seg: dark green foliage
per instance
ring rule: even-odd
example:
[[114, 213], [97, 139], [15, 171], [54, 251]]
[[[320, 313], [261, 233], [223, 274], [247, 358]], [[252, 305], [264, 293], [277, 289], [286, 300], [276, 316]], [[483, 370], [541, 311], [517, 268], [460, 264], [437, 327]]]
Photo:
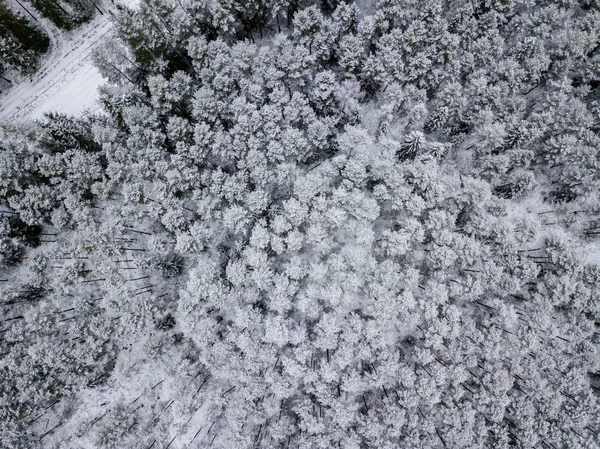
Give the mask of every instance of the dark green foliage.
[[89, 121], [58, 114], [49, 114], [44, 121], [38, 123], [39, 128], [34, 133], [32, 128], [5, 128], [5, 147], [1, 147], [5, 162], [0, 168], [0, 192], [10, 208], [17, 213], [24, 222], [30, 225], [48, 224], [54, 212], [60, 207], [60, 226], [67, 226], [70, 215], [69, 210], [82, 206], [91, 206], [94, 199], [92, 192], [92, 185], [101, 179], [102, 171], [107, 165], [99, 146], [92, 138]]
[[30, 25], [30, 23], [20, 15], [10, 11], [4, 3], [0, 1], [0, 23], [3, 25], [0, 28], [0, 35], [4, 36], [7, 32], [13, 36], [27, 49], [31, 49], [39, 53], [44, 53], [49, 49], [50, 43], [49, 38], [42, 32], [36, 28]]
[[68, 150], [80, 150], [92, 152], [100, 150], [100, 146], [93, 139], [90, 128], [92, 123], [83, 119], [78, 119], [68, 115], [59, 113], [47, 113], [44, 120], [40, 122], [39, 129], [43, 131], [40, 137], [40, 146], [52, 152], [63, 153]]
[[36, 67], [37, 59], [39, 55], [47, 52], [50, 46], [50, 41], [47, 35], [34, 26], [22, 16], [14, 13], [0, 0], [0, 74], [7, 68], [12, 67], [24, 73], [33, 71]]
[[184, 261], [183, 257], [176, 253], [169, 253], [165, 255], [160, 257], [155, 261], [155, 265], [162, 273], [165, 277], [169, 278], [174, 277], [180, 274], [183, 270], [184, 265]]
[[500, 186], [495, 187], [494, 192], [497, 196], [507, 199], [509, 199], [513, 197], [515, 193], [515, 188], [514, 184], [510, 183], [509, 184], [505, 184]]
[[554, 190], [550, 192], [548, 200], [553, 203], [568, 203], [574, 201], [577, 197], [577, 193], [574, 186], [569, 184], [564, 184]]
[[44, 298], [48, 293], [46, 289], [42, 287], [33, 286], [29, 285], [25, 285], [19, 295], [19, 300], [23, 301], [30, 302], [38, 301]]
[[[89, 11], [86, 15], [85, 11], [69, 11], [63, 6], [62, 6], [60, 1], [50, 0], [31, 0], [32, 4], [42, 15], [50, 20], [58, 27], [65, 30], [71, 30], [75, 28], [79, 25], [85, 22], [92, 17]], [[83, 5], [79, 2], [70, 1], [73, 5], [81, 7]]]
[[86, 19], [91, 18], [95, 11], [97, 12], [96, 6], [102, 1], [96, 0], [63, 0], [63, 2], [71, 7], [77, 16]]
[[28, 225], [19, 218], [15, 217], [9, 217], [10, 228], [9, 237], [17, 239], [25, 245], [31, 247], [37, 247], [40, 243], [40, 234], [42, 231], [42, 227], [38, 225]]
[[27, 247], [33, 248], [39, 246], [40, 242], [40, 234], [43, 229], [39, 226], [34, 226], [28, 225], [15, 215], [5, 215], [0, 218], [0, 228], [2, 232], [0, 236], [0, 265], [9, 266], [15, 265], [21, 262], [25, 253]]
[[184, 337], [184, 334], [182, 333], [176, 333], [172, 335], [172, 336], [174, 344], [178, 344], [182, 342]]
[[458, 214], [456, 220], [455, 224], [457, 228], [462, 228], [467, 225], [471, 218], [474, 208], [473, 206], [465, 205]]
[[3, 236], [0, 239], [0, 266], [10, 266], [18, 264], [22, 261], [22, 257], [24, 252], [22, 247], [21, 247], [16, 240]]
[[0, 73], [3, 73], [10, 68], [14, 68], [24, 73], [28, 72], [35, 66], [37, 58], [35, 52], [31, 50], [24, 50], [20, 44], [10, 35], [5, 36], [7, 37], [0, 37]]
[[156, 321], [156, 325], [157, 329], [166, 331], [167, 330], [171, 329], [175, 326], [176, 322], [175, 323], [175, 319], [170, 313], [161, 318]]
[[410, 135], [406, 137], [401, 147], [397, 152], [397, 157], [401, 160], [414, 160], [417, 155], [419, 149], [421, 145], [421, 141], [423, 136], [419, 133], [415, 133]]

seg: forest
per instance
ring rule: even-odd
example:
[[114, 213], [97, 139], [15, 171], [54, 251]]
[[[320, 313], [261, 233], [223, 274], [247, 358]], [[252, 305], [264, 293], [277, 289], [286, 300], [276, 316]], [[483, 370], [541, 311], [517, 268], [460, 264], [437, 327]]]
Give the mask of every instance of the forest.
[[[112, 34], [93, 55], [105, 82], [99, 90], [102, 113], [74, 116], [53, 111], [40, 120], [0, 121], [0, 448], [27, 449], [328, 449], [600, 449], [600, 3], [591, 0], [142, 0], [134, 9], [115, 2]], [[32, 70], [51, 45], [40, 27], [0, 1], [0, 70]], [[26, 3], [60, 28], [73, 29], [103, 11], [100, 0], [31, 1]]]

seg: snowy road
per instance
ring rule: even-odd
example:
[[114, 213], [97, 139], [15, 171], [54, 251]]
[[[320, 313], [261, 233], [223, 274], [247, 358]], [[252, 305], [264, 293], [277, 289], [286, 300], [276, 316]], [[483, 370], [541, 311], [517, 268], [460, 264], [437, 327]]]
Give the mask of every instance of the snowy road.
[[79, 114], [87, 110], [95, 111], [99, 109], [97, 88], [104, 80], [91, 62], [91, 54], [110, 30], [112, 26], [106, 14], [96, 16], [90, 23], [86, 24], [71, 35], [62, 36], [51, 29], [46, 29], [52, 41], [52, 48], [39, 69], [31, 78], [16, 85], [0, 97], [0, 120], [19, 120], [31, 118], [40, 118], [44, 112], [55, 111], [72, 114]]

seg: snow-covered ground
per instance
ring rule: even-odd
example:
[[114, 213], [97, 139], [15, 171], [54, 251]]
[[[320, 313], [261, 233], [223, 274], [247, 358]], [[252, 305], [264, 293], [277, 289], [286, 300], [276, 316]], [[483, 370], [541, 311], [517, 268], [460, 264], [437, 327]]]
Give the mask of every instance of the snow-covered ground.
[[107, 14], [96, 16], [90, 23], [86, 24], [73, 33], [60, 35], [50, 27], [46, 29], [52, 40], [52, 49], [46, 57], [39, 70], [28, 79], [16, 85], [4, 93], [0, 98], [0, 119], [11, 120], [33, 119], [42, 117], [43, 113], [53, 111], [72, 114], [79, 114], [87, 110], [99, 110], [97, 88], [103, 81], [102, 77], [91, 61], [92, 50], [98, 46], [112, 27]]

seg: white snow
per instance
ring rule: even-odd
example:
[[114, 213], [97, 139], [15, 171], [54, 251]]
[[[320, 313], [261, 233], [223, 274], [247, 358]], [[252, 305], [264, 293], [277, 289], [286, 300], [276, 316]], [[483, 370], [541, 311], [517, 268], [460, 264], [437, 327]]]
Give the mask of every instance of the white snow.
[[104, 82], [104, 81], [97, 69], [87, 61], [81, 67], [77, 68], [68, 81], [61, 90], [50, 96], [41, 104], [35, 107], [30, 114], [30, 118], [41, 118], [44, 112], [53, 111], [57, 111], [74, 115], [79, 115], [85, 111], [96, 112], [99, 110], [97, 87]]

